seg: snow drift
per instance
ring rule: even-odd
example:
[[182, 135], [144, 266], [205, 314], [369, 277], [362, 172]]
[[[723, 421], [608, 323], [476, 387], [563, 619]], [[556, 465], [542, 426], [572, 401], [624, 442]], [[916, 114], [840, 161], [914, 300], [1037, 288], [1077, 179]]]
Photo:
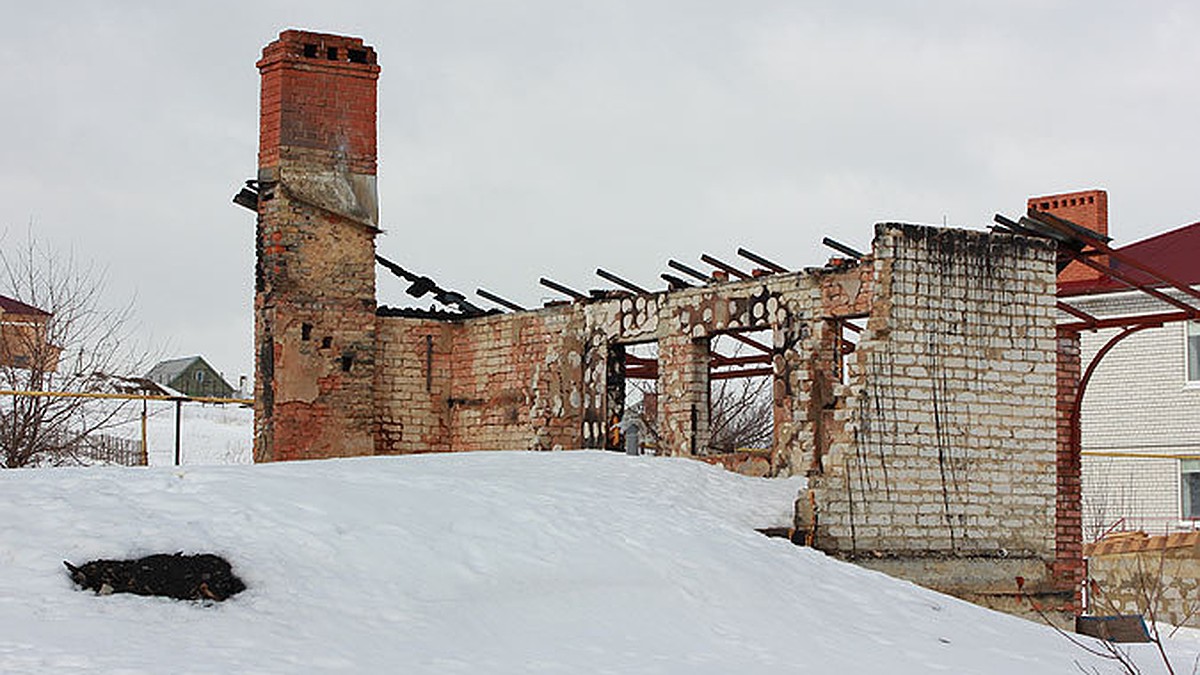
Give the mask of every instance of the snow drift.
[[[982, 609], [757, 533], [752, 528], [787, 524], [800, 481], [750, 479], [693, 461], [630, 457], [600, 452], [505, 453], [418, 456], [226, 467], [56, 469], [0, 472], [0, 563], [0, 671], [30, 673], [160, 672], [577, 673], [1068, 673], [1086, 657], [1046, 627]], [[61, 560], [134, 557], [162, 551], [211, 551], [229, 559], [248, 590], [218, 605], [128, 595], [96, 596], [75, 591]], [[1192, 644], [1181, 644], [1178, 658], [1190, 664]]]

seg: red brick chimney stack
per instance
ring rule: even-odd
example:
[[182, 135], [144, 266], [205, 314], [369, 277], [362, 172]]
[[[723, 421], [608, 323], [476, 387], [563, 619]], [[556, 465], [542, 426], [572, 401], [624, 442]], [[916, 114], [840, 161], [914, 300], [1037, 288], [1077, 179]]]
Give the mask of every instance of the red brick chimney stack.
[[374, 49], [358, 38], [290, 30], [263, 49], [263, 56], [256, 64], [261, 74], [261, 102], [259, 167], [273, 167], [292, 150], [331, 154], [345, 159], [349, 172], [374, 175], [376, 171], [376, 86], [380, 71]]
[[[1089, 229], [1101, 235], [1108, 236], [1108, 208], [1106, 191], [1096, 189], [1028, 198], [1027, 208], [1052, 214]], [[1086, 266], [1076, 262], [1071, 264], [1058, 275], [1059, 283], [1091, 280], [1100, 278], [1100, 273]], [[1104, 262], [1101, 258], [1097, 262]]]

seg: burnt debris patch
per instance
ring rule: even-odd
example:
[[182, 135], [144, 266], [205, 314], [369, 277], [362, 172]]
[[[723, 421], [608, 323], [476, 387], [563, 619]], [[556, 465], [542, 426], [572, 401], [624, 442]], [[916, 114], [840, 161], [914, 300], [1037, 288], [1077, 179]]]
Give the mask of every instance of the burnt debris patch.
[[214, 554], [185, 555], [181, 552], [173, 554], [156, 554], [133, 560], [94, 560], [77, 567], [69, 562], [63, 561], [73, 582], [82, 590], [93, 590], [98, 595], [117, 593], [130, 593], [148, 596], [161, 596], [181, 600], [199, 600], [222, 601], [246, 589], [246, 585], [234, 574], [230, 562]]

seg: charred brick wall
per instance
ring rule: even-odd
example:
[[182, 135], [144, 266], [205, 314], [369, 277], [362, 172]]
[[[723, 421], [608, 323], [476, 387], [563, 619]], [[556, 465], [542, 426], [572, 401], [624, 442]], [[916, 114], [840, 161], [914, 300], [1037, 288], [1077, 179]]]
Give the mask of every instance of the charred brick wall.
[[[506, 449], [602, 448], [614, 413], [619, 418], [620, 401], [614, 400], [611, 363], [623, 357], [625, 345], [657, 340], [659, 347], [658, 370], [660, 453], [678, 456], [708, 455], [709, 342], [720, 334], [764, 329], [772, 334], [769, 357], [774, 375], [775, 436], [770, 461], [771, 474], [803, 472], [816, 461], [813, 414], [831, 403], [832, 354], [817, 355], [820, 336], [827, 335], [829, 318], [864, 314], [871, 305], [873, 267], [868, 264], [843, 271], [775, 275], [668, 293], [625, 295], [549, 307], [541, 310], [453, 321], [379, 316], [376, 402], [379, 427], [375, 450], [380, 453]], [[814, 387], [826, 392], [813, 404]]]
[[379, 70], [373, 50], [354, 38], [287, 30], [265, 48], [258, 66], [262, 75], [255, 315], [256, 352], [255, 458], [262, 461], [370, 454], [375, 448], [375, 358], [374, 241], [377, 219], [375, 188], [375, 85]]
[[451, 451], [448, 414], [451, 396], [452, 368], [452, 344], [456, 325], [430, 319], [411, 319], [399, 320], [379, 316], [377, 328], [377, 356], [375, 388], [376, 420], [375, 450], [377, 454], [408, 454]]

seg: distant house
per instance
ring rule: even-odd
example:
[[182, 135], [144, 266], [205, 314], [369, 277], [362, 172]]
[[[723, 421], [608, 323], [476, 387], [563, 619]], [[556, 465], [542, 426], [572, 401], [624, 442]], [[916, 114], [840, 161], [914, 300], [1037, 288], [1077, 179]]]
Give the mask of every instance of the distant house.
[[144, 378], [190, 396], [207, 397], [230, 397], [234, 392], [234, 388], [224, 380], [220, 374], [200, 356], [194, 356], [163, 361], [154, 366]]
[[[1141, 530], [1158, 534], [1197, 527], [1200, 522], [1200, 321], [1164, 322], [1160, 327], [1138, 330], [1116, 343], [1096, 367], [1082, 401], [1082, 483], [1084, 535], [1088, 541], [1108, 530]], [[1076, 308], [1098, 318], [1177, 312], [1177, 306], [1141, 291], [1133, 291], [1118, 279], [1089, 270], [1066, 270], [1059, 276], [1059, 295]], [[1134, 260], [1192, 289], [1200, 290], [1200, 222], [1160, 233], [1145, 240], [1114, 248], [1125, 260]], [[1096, 197], [1095, 214], [1072, 213], [1064, 216], [1104, 234], [1107, 229], [1106, 196], [1100, 191], [1054, 196], [1062, 203]], [[1081, 333], [1082, 364], [1086, 367], [1124, 328], [1107, 328]], [[1108, 262], [1113, 270], [1175, 299], [1185, 297], [1181, 290], [1155, 284], [1145, 274], [1116, 257]], [[1053, 197], [1031, 199], [1040, 206]]]
[[0, 295], [0, 366], [22, 368], [26, 369], [35, 367], [43, 371], [51, 372], [57, 369], [61, 347], [48, 343], [47, 326], [53, 314], [11, 298]]

